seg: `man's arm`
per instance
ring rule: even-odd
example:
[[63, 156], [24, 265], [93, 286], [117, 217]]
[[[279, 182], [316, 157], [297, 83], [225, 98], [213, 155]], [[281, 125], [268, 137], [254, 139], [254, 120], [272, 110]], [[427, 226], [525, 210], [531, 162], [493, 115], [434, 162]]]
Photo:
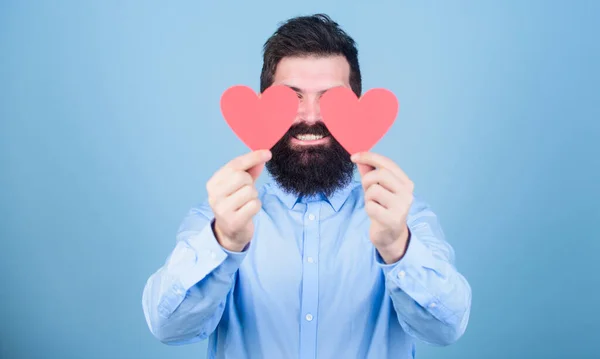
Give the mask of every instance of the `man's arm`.
[[377, 261], [384, 272], [386, 289], [391, 298], [400, 323], [405, 331], [416, 338], [432, 345], [448, 345], [457, 341], [465, 332], [469, 318], [471, 303], [471, 289], [467, 281], [457, 270], [454, 265], [454, 251], [446, 240], [436, 215], [432, 212], [427, 204], [415, 198], [408, 220], [409, 236], [407, 248], [399, 261], [387, 265], [377, 250], [374, 251]]
[[425, 203], [416, 199], [413, 194], [414, 184], [402, 169], [389, 158], [372, 152], [353, 153], [351, 160], [358, 165], [364, 191], [365, 209], [371, 221], [369, 232], [371, 241], [375, 246], [374, 254], [385, 275], [386, 290], [391, 297], [400, 322], [405, 331], [427, 343], [441, 345], [451, 344], [460, 338], [465, 331], [470, 313], [471, 299], [471, 289], [467, 281], [454, 267], [454, 253], [452, 248], [446, 241], [436, 216]]
[[236, 273], [247, 252], [231, 252], [222, 247], [216, 239], [213, 229], [213, 214], [207, 203], [191, 209], [179, 228], [176, 245], [165, 264], [148, 279], [143, 292], [143, 309], [148, 326], [153, 335], [163, 343], [175, 345], [193, 343], [207, 338], [216, 328], [223, 314], [227, 296], [234, 284]]

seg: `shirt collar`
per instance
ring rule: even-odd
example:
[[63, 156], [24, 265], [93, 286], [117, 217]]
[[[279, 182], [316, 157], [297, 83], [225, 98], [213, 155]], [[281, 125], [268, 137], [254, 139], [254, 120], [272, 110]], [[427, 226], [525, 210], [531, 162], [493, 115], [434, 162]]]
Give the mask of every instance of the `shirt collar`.
[[298, 196], [286, 192], [270, 175], [267, 186], [289, 209], [293, 209], [297, 203], [303, 203], [321, 200], [326, 202], [331, 206], [333, 210], [337, 212], [348, 198], [350, 194], [356, 187], [361, 185], [360, 182], [353, 179], [348, 184], [343, 187], [338, 189], [328, 197], [321, 193], [310, 197]]

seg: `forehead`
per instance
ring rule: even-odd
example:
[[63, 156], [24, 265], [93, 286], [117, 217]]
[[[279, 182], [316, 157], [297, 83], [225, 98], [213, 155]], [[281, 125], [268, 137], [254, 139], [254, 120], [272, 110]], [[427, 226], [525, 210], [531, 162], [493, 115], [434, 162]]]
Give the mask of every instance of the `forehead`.
[[279, 63], [276, 70], [274, 78], [274, 85], [285, 85], [295, 87], [307, 92], [320, 91], [333, 87], [340, 86], [344, 86], [349, 87], [350, 66], [344, 56], [336, 56], [314, 57], [316, 56], [296, 57], [287, 57], [282, 59]]

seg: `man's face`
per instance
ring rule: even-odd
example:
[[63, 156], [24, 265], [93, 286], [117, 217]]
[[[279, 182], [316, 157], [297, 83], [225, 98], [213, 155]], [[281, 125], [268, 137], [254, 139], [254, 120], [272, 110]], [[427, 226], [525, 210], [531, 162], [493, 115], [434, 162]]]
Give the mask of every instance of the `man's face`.
[[284, 85], [293, 89], [299, 96], [299, 107], [295, 122], [279, 142], [271, 149], [273, 156], [266, 166], [273, 177], [284, 189], [297, 195], [310, 195], [322, 192], [328, 196], [338, 188], [348, 183], [352, 178], [354, 166], [347, 151], [333, 138], [322, 121], [319, 104], [321, 95], [329, 89], [340, 86], [350, 88], [349, 80], [350, 68], [344, 56], [330, 56], [328, 57], [292, 57], [281, 59], [275, 73], [273, 85]]

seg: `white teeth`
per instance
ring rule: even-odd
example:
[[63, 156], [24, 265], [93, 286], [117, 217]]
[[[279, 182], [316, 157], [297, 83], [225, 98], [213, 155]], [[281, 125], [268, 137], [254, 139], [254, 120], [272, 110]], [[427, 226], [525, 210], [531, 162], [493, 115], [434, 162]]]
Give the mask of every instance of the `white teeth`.
[[323, 138], [324, 137], [320, 135], [316, 135], [308, 134], [306, 135], [299, 135], [296, 137], [300, 140], [307, 141], [311, 141], [318, 140]]

